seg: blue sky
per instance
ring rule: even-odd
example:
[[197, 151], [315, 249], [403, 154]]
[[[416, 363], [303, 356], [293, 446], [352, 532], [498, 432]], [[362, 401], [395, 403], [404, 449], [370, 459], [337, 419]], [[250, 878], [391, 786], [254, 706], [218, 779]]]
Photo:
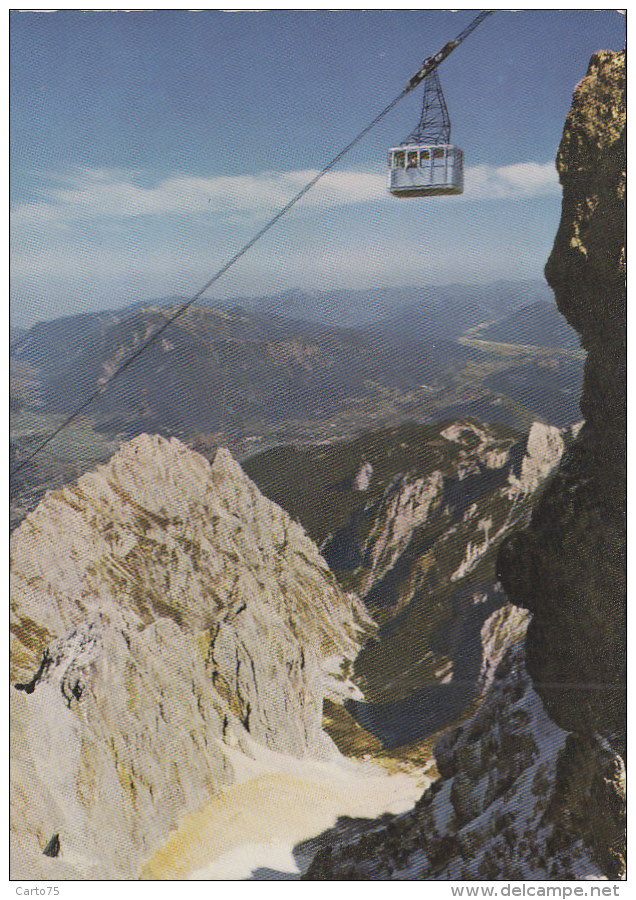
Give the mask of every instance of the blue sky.
[[[140, 299], [193, 294], [324, 164], [398, 94], [425, 56], [435, 52], [470, 22], [478, 10], [185, 12], [181, 11], [11, 13], [11, 314], [14, 324], [28, 324], [60, 315], [118, 307]], [[561, 195], [553, 163], [572, 92], [596, 49], [624, 47], [625, 18], [614, 10], [496, 11], [439, 69], [452, 123], [452, 141], [465, 151], [466, 189], [460, 198], [396, 200], [385, 191], [385, 149], [405, 139], [420, 118], [421, 90], [412, 92], [301, 203], [215, 286], [210, 296], [260, 295], [294, 287], [317, 289], [488, 282], [503, 278], [540, 278], [559, 220]]]

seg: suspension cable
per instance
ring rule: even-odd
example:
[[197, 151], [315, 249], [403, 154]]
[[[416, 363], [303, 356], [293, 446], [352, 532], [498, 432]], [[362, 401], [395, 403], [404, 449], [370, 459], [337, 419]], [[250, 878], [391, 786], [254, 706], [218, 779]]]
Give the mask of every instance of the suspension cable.
[[460, 44], [491, 14], [496, 10], [483, 10], [455, 39], [449, 42], [435, 55], [427, 58], [423, 61], [419, 70], [412, 76], [407, 85], [405, 91], [408, 92], [414, 89], [424, 78], [438, 67], [459, 44]]
[[291, 210], [293, 206], [342, 160], [344, 156], [396, 106], [400, 100], [443, 61], [453, 49], [471, 33], [493, 10], [481, 12], [470, 25], [461, 32], [455, 40], [448, 43], [433, 57], [428, 57], [403, 90], [361, 131], [327, 164], [308, 182], [239, 250], [189, 299], [180, 306], [128, 357], [111, 374], [85, 401], [63, 420], [55, 430], [10, 471], [10, 478], [26, 467], [49, 444], [99, 397], [104, 393], [108, 386], [124, 372], [172, 323], [201, 298], [203, 294], [254, 246], [271, 228]]

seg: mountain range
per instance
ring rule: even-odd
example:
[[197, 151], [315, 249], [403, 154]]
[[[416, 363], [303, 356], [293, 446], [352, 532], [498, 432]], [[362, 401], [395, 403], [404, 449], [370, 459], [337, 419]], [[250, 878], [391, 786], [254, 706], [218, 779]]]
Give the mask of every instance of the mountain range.
[[[244, 426], [329, 416], [356, 401], [373, 399], [374, 404], [373, 425], [385, 406], [388, 417], [439, 417], [440, 413], [482, 415], [486, 408], [493, 420], [527, 427], [533, 418], [544, 416], [548, 422], [561, 426], [577, 419], [566, 400], [569, 388], [578, 394], [581, 362], [576, 336], [545, 296], [549, 291], [544, 284], [514, 284], [375, 292], [328, 292], [313, 295], [300, 293], [253, 299], [240, 308], [195, 306], [184, 312], [105, 394], [96, 399], [92, 412], [103, 430], [131, 435], [147, 429], [182, 435], [240, 424]], [[35, 374], [35, 395], [44, 411], [67, 413], [79, 405], [178, 308], [163, 301], [119, 310], [73, 316], [35, 325], [17, 340], [11, 354], [15, 363]], [[528, 405], [525, 387], [517, 391], [514, 376], [506, 379], [507, 370], [526, 372], [526, 380], [538, 383]], [[341, 326], [355, 317], [358, 328]], [[518, 348], [501, 352], [499, 342]], [[529, 407], [526, 417], [513, 407]], [[290, 318], [302, 311], [308, 318]], [[14, 380], [19, 390], [19, 368]]]
[[366, 701], [347, 705], [363, 727], [380, 738], [385, 748], [417, 741], [456, 718], [477, 696], [481, 659], [480, 630], [486, 619], [505, 601], [494, 576], [494, 563], [500, 541], [527, 520], [537, 489], [572, 440], [573, 431], [535, 423], [528, 436], [520, 439], [510, 428], [463, 420], [425, 425], [410, 424], [364, 434], [351, 441], [318, 446], [275, 448], [244, 461], [244, 469], [265, 495], [288, 510], [316, 542], [342, 587], [360, 596], [380, 627], [376, 640], [369, 642], [356, 659], [354, 671]]
[[[567, 435], [542, 424], [520, 445], [508, 431], [463, 421], [438, 426], [409, 426], [365, 435], [352, 443], [310, 448], [284, 462], [272, 449], [246, 463], [256, 482], [221, 448], [209, 461], [174, 438], [143, 435], [121, 446], [108, 463], [47, 496], [13, 533], [11, 586], [12, 862], [14, 877], [69, 878], [212, 878], [253, 871], [257, 860], [274, 872], [284, 844], [286, 871], [304, 872], [327, 841], [340, 816], [369, 817], [408, 810], [432, 776], [429, 742], [444, 726], [466, 713], [481, 694], [482, 626], [505, 601], [493, 578], [493, 559], [500, 539], [528, 513], [533, 494], [563, 452]], [[501, 516], [489, 533], [486, 523], [497, 507]], [[322, 554], [309, 534], [322, 537]], [[239, 868], [232, 851], [246, 857]]]
[[344, 290], [340, 289], [309, 291], [295, 289], [264, 297], [241, 297], [231, 301], [225, 301], [225, 305], [237, 305], [253, 311], [333, 325], [365, 329], [376, 324], [382, 334], [399, 333], [404, 325], [403, 334], [409, 334], [411, 317], [420, 317], [417, 333], [436, 338], [454, 339], [466, 329], [488, 320], [496, 320], [517, 309], [535, 302], [553, 303], [552, 292], [543, 281], [499, 281], [488, 285], [472, 285], [454, 284], [439, 286], [377, 288], [373, 290]]
[[[92, 407], [102, 428], [111, 432], [153, 430], [184, 434], [215, 429], [227, 424], [268, 422], [330, 415], [350, 398], [359, 398], [393, 390], [404, 393], [426, 384], [434, 385], [473, 355], [472, 351], [453, 345], [439, 347], [425, 337], [396, 358], [393, 346], [381, 337], [370, 343], [357, 331], [247, 312], [240, 309], [225, 311], [194, 306], [180, 316], [109, 389]], [[42, 372], [42, 404], [50, 411], [67, 413], [103, 384], [121, 362], [166, 321], [173, 309], [152, 307], [106, 322], [103, 316], [64, 323], [42, 341], [25, 339], [15, 355]], [[61, 339], [73, 346], [60, 357], [52, 353], [49, 345]], [[79, 332], [77, 339], [68, 332], [77, 325]]]

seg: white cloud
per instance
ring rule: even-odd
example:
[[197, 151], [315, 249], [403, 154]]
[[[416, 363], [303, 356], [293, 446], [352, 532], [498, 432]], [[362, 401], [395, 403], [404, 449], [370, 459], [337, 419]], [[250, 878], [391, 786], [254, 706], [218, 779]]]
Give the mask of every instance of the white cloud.
[[463, 196], [467, 200], [500, 200], [525, 199], [559, 193], [560, 189], [555, 163], [551, 161], [546, 163], [527, 162], [498, 167], [483, 165], [468, 167], [465, 174], [465, 192]]
[[[207, 178], [181, 174], [171, 175], [150, 188], [135, 183], [134, 173], [87, 169], [67, 177], [61, 185], [42, 189], [42, 199], [17, 205], [12, 213], [12, 227], [61, 224], [79, 220], [166, 215], [190, 215], [199, 213], [244, 214], [264, 215], [281, 208], [305, 185], [318, 174], [317, 170], [260, 173], [256, 175], [220, 176]], [[326, 174], [302, 202], [314, 208], [339, 206], [382, 199], [384, 192], [384, 178], [374, 174], [355, 172], [335, 172]]]
[[[41, 226], [64, 226], [74, 221], [110, 218], [121, 219], [146, 216], [213, 214], [263, 217], [281, 209], [305, 185], [317, 175], [317, 170], [260, 173], [255, 175], [200, 177], [178, 173], [170, 176], [149, 187], [139, 184], [134, 173], [118, 170], [84, 169], [60, 179], [60, 183], [41, 189], [41, 199], [16, 205], [12, 213], [12, 227], [16, 229]], [[468, 167], [465, 174], [465, 201], [521, 199], [555, 193], [559, 188], [554, 163], [525, 162], [501, 167], [483, 165]], [[386, 191], [384, 174], [354, 171], [328, 172], [301, 201], [304, 208], [316, 209], [390, 200]]]

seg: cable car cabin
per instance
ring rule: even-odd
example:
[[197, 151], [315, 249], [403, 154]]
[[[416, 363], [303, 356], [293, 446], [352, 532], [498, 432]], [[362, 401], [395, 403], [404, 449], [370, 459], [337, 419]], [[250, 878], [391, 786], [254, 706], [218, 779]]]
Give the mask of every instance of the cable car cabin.
[[463, 151], [450, 144], [407, 144], [388, 150], [388, 190], [396, 197], [419, 197], [462, 194], [463, 190]]

